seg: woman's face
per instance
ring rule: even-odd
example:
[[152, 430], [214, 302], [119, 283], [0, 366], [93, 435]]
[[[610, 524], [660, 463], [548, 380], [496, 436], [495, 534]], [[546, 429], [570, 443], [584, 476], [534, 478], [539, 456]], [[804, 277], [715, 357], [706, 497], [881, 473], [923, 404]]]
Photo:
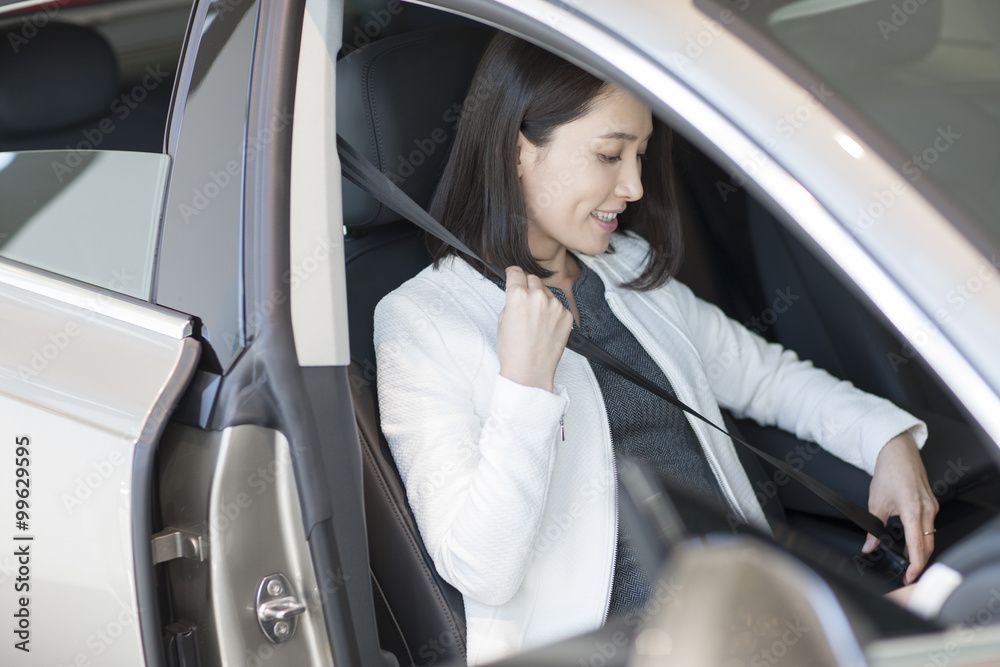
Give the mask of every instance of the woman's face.
[[518, 172], [528, 220], [528, 241], [532, 254], [541, 262], [555, 257], [564, 248], [591, 255], [599, 254], [607, 248], [611, 232], [617, 227], [617, 216], [628, 204], [641, 198], [643, 191], [640, 179], [642, 158], [652, 131], [651, 110], [621, 88], [614, 87], [597, 99], [592, 110], [580, 118], [555, 129], [549, 144], [543, 148], [537, 147], [519, 133], [517, 148]]

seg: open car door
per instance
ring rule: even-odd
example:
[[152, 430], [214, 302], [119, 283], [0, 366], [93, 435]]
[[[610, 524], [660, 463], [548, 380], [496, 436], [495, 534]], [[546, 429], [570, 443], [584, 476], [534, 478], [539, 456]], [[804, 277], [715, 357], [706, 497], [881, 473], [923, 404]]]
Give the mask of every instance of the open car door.
[[6, 527], [0, 563], [0, 614], [6, 619], [0, 661], [6, 665], [43, 664], [148, 664], [144, 646], [158, 637], [151, 548], [151, 504], [153, 452], [173, 407], [192, 376], [199, 356], [190, 318], [111, 291], [64, 279], [6, 261], [0, 261], [0, 434], [4, 455], [0, 458]]

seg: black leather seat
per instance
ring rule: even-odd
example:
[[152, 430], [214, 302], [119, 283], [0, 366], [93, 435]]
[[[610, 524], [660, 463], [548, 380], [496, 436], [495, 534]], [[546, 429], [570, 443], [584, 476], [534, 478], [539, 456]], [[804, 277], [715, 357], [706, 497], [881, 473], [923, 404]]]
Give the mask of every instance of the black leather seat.
[[116, 56], [107, 41], [93, 29], [71, 24], [52, 22], [39, 29], [33, 37], [25, 41], [7, 39], [12, 35], [19, 37], [20, 22], [10, 34], [3, 32], [4, 49], [0, 49], [0, 151], [13, 151], [72, 148], [78, 150], [101, 149], [162, 152], [173, 77], [173, 68], [167, 73], [157, 64], [156, 76], [148, 75], [145, 88], [140, 85], [142, 98], [130, 96], [135, 88], [129, 88], [126, 99], [119, 99], [123, 93]]
[[[429, 665], [445, 660], [464, 660], [466, 636], [463, 596], [440, 577], [422, 542], [402, 484], [379, 425], [372, 315], [379, 300], [430, 263], [421, 231], [344, 180], [345, 251], [351, 350], [351, 384], [363, 452], [365, 505], [372, 583], [381, 645], [395, 654], [401, 665]], [[493, 31], [479, 28], [445, 28], [388, 37], [351, 53], [338, 62], [337, 119], [339, 133], [388, 175], [409, 195], [426, 208], [441, 173], [472, 76]]]

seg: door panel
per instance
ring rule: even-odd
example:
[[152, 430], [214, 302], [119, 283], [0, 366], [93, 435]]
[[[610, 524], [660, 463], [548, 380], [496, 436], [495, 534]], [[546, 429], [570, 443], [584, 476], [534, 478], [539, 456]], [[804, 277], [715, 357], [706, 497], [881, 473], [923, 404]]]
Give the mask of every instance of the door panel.
[[[266, 664], [274, 667], [333, 664], [317, 583], [305, 535], [287, 439], [278, 431], [254, 425], [233, 426], [219, 431], [207, 431], [183, 425], [171, 425], [162, 440], [160, 492], [164, 526], [199, 538], [204, 556], [172, 558], [166, 565], [171, 585], [174, 616], [197, 629], [202, 667], [243, 664]], [[256, 594], [261, 581], [270, 575], [281, 573], [292, 587], [280, 593], [304, 604], [306, 610], [289, 621], [287, 639], [276, 644], [266, 637], [258, 621]], [[331, 580], [324, 585], [343, 585], [343, 580]]]
[[[20, 631], [0, 646], [0, 663], [7, 665], [35, 664], [56, 665], [85, 664], [135, 665], [160, 664], [159, 638], [153, 603], [149, 538], [149, 462], [163, 423], [194, 371], [200, 347], [191, 337], [191, 321], [180, 314], [0, 261], [0, 489], [0, 514], [7, 528], [0, 532], [0, 589], [0, 616], [8, 620], [4, 632]], [[147, 658], [142, 639], [145, 635], [152, 652]]]

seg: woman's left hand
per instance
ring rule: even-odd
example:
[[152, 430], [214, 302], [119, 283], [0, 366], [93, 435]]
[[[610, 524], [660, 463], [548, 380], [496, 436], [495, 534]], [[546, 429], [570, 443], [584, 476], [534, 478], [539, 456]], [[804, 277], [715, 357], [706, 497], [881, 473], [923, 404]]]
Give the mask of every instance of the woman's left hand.
[[[907, 553], [910, 564], [903, 581], [909, 585], [920, 575], [934, 548], [934, 534], [925, 534], [934, 530], [934, 520], [940, 506], [932, 491], [915, 441], [909, 432], [904, 432], [891, 440], [883, 447], [877, 458], [869, 495], [869, 511], [884, 522], [891, 516], [899, 516], [904, 529]], [[862, 551], [868, 554], [878, 546], [879, 540], [869, 534]]]

